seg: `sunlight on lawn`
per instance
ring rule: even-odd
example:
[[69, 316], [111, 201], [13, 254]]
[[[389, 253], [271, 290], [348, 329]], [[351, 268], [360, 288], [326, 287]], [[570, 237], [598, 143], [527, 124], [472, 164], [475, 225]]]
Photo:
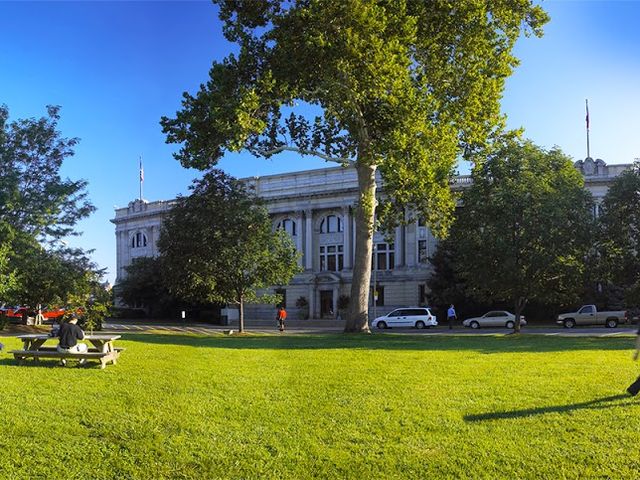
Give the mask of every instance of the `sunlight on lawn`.
[[117, 365], [99, 368], [58, 367], [54, 361], [20, 366], [5, 351], [19, 346], [17, 339], [4, 337], [6, 349], [0, 357], [0, 377], [2, 381], [0, 478], [369, 478], [637, 478], [640, 460], [636, 445], [640, 411], [638, 400], [623, 394], [626, 387], [638, 374], [638, 367], [630, 360], [631, 338], [567, 338], [534, 336], [430, 337], [403, 335], [356, 336], [341, 335], [214, 337], [167, 335], [125, 335], [118, 345], [126, 347]]

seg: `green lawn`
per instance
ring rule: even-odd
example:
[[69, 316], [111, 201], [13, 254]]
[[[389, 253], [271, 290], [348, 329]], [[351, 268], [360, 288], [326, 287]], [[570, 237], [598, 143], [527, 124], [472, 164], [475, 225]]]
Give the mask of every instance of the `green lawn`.
[[[638, 478], [640, 474], [640, 400], [623, 395], [625, 387], [640, 373], [640, 367], [630, 360], [633, 338], [567, 338], [534, 336], [428, 337], [390, 334], [366, 336], [339, 335], [218, 337], [127, 334], [119, 345], [126, 347], [117, 366], [94, 368], [57, 367], [54, 361], [19, 366], [4, 352], [0, 356], [0, 479], [216, 478], [346, 478], [369, 479], [404, 478], [550, 478]], [[20, 346], [17, 340], [7, 337], [0, 339], [10, 349]]]

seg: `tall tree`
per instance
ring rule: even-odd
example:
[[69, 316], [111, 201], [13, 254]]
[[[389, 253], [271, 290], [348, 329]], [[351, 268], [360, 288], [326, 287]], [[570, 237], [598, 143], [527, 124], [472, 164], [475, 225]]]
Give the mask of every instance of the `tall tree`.
[[141, 302], [147, 310], [147, 314], [152, 317], [165, 313], [170, 308], [178, 304], [177, 300], [169, 291], [161, 258], [157, 257], [141, 257], [134, 259], [131, 265], [125, 268], [127, 273], [126, 277], [117, 284], [116, 295], [127, 305], [134, 305]]
[[599, 217], [599, 232], [598, 255], [601, 277], [603, 281], [614, 284], [625, 291], [626, 303], [636, 307], [640, 305], [640, 163], [636, 162], [631, 169], [618, 176], [609, 189], [601, 205], [601, 213]]
[[568, 157], [556, 148], [547, 152], [527, 141], [507, 140], [482, 164], [473, 170], [473, 184], [462, 195], [463, 206], [452, 230], [452, 240], [456, 250], [456, 267], [477, 297], [512, 303], [516, 317], [516, 331], [520, 331], [520, 315], [527, 302], [533, 299], [550, 302], [574, 299], [580, 294], [586, 257], [591, 248], [595, 226], [592, 214], [593, 201], [590, 194], [584, 187], [583, 179]]
[[73, 148], [79, 140], [75, 138], [63, 138], [57, 128], [60, 108], [56, 106], [47, 106], [48, 115], [39, 119], [30, 118], [9, 122], [9, 113], [6, 106], [0, 106], [0, 221], [6, 222], [13, 228], [40, 240], [50, 240], [76, 234], [74, 227], [79, 220], [86, 217], [95, 210], [87, 198], [87, 181], [64, 179], [60, 176], [60, 168], [64, 160], [74, 154]]
[[87, 198], [86, 181], [65, 179], [59, 175], [63, 161], [74, 154], [73, 148], [79, 140], [64, 138], [58, 129], [59, 107], [47, 106], [47, 117], [9, 121], [9, 112], [6, 106], [0, 106], [0, 282], [0, 293], [13, 300], [34, 305], [40, 302], [51, 302], [69, 294], [73, 284], [90, 271], [101, 274], [86, 258], [86, 252], [60, 247], [59, 241], [62, 237], [76, 235], [75, 224], [95, 210]]
[[224, 302], [238, 305], [240, 316], [239, 331], [244, 332], [244, 304], [261, 298], [267, 301], [276, 300], [265, 295], [259, 297], [258, 290], [273, 285], [286, 285], [298, 271], [298, 255], [291, 239], [286, 232], [279, 230], [273, 233], [269, 215], [259, 198], [247, 191], [244, 184], [219, 170], [212, 170], [195, 182], [188, 197], [179, 197], [164, 222], [158, 245], [169, 288], [173, 293], [186, 299], [198, 302]]
[[204, 169], [216, 164], [225, 152], [246, 150], [257, 156], [269, 157], [284, 151], [293, 151], [357, 169], [359, 196], [355, 212], [356, 230], [353, 278], [345, 331], [368, 331], [368, 303], [376, 194], [376, 172], [380, 172], [384, 181], [386, 203], [377, 211], [388, 227], [402, 220], [409, 204], [426, 219], [437, 235], [447, 232], [454, 204], [448, 185], [458, 155], [471, 155], [481, 148], [490, 134], [504, 125], [498, 108], [505, 80], [517, 63], [510, 51], [522, 31], [539, 35], [547, 17], [544, 11], [529, 0], [507, 0], [464, 2], [409, 0], [346, 0], [251, 1], [213, 0], [220, 8], [226, 39], [239, 45], [239, 53], [212, 65], [209, 81], [193, 96], [185, 92], [182, 110], [172, 119], [164, 117], [161, 121], [168, 142], [183, 144], [176, 156], [183, 166]]
[[15, 288], [15, 277], [16, 273], [10, 262], [10, 258], [12, 239], [11, 230], [9, 226], [4, 223], [0, 222], [0, 297], [4, 300], [8, 299], [7, 294]]

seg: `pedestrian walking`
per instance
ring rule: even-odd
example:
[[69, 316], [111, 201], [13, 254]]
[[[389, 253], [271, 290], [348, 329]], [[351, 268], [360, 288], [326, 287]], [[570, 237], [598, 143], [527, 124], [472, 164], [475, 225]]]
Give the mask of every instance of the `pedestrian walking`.
[[[637, 395], [640, 391], [640, 375], [627, 389], [628, 393], [633, 396]], [[639, 327], [637, 334], [636, 340], [635, 351], [632, 357], [634, 361], [637, 361], [640, 355], [640, 322]]]
[[278, 327], [281, 332], [284, 331], [285, 327], [285, 321], [287, 317], [287, 313], [284, 307], [285, 306], [280, 306], [278, 310], [276, 318], [278, 322]]
[[447, 316], [449, 328], [450, 330], [453, 328], [453, 324], [456, 319], [457, 321], [457, 317], [455, 309], [453, 304], [451, 304], [447, 312]]

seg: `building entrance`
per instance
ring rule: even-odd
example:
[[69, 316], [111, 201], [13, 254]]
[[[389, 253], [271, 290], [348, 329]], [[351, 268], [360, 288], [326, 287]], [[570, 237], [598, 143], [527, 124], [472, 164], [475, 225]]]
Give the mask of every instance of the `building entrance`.
[[333, 290], [320, 290], [320, 312], [321, 318], [334, 318], [333, 305]]

